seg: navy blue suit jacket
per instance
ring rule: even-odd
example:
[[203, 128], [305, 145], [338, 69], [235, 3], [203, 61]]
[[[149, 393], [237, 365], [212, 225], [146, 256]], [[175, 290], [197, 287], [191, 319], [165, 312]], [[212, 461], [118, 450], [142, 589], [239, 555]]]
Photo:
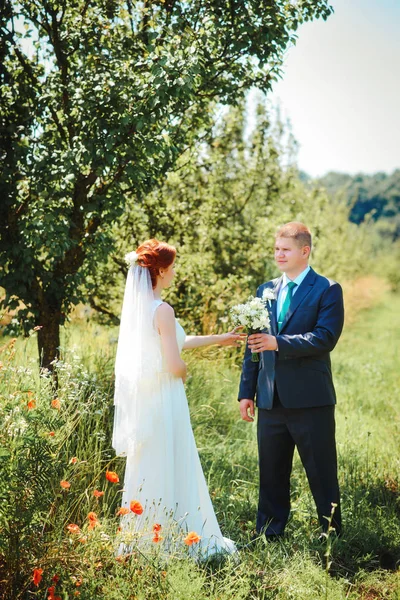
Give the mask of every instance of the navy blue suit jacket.
[[340, 336], [343, 327], [344, 317], [343, 296], [341, 287], [338, 283], [320, 275], [311, 268], [294, 295], [279, 334], [277, 330], [276, 300], [282, 283], [282, 276], [261, 285], [257, 290], [257, 296], [262, 297], [263, 291], [267, 288], [274, 290], [275, 300], [266, 303], [270, 314], [271, 334], [276, 336], [279, 351], [262, 351], [259, 363], [251, 362], [251, 352], [246, 345], [239, 391], [239, 398], [256, 399], [257, 408], [272, 409], [275, 384], [282, 405], [287, 408], [304, 408], [336, 404], [336, 397], [332, 379], [330, 355]]

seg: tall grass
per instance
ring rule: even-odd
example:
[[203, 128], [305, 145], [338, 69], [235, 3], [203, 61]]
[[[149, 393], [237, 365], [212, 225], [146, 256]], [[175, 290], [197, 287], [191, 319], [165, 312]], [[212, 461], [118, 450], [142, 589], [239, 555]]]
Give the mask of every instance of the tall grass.
[[[54, 597], [117, 600], [134, 599], [255, 600], [384, 599], [399, 600], [400, 522], [399, 385], [400, 297], [386, 294], [376, 306], [362, 311], [346, 330], [334, 354], [334, 372], [338, 396], [337, 421], [340, 483], [343, 497], [344, 537], [320, 543], [315, 509], [299, 458], [295, 457], [292, 479], [292, 513], [285, 538], [275, 543], [250, 542], [254, 530], [258, 485], [255, 425], [240, 421], [236, 397], [240, 370], [236, 357], [217, 350], [187, 354], [191, 374], [187, 386], [193, 428], [213, 502], [224, 534], [239, 543], [240, 563], [229, 560], [199, 564], [183, 553], [166, 561], [158, 544], [152, 552], [135, 550], [121, 561], [114, 555], [119, 539], [117, 511], [120, 502], [124, 465], [123, 460], [115, 458], [110, 446], [112, 422], [112, 372], [116, 332], [90, 324], [70, 327], [65, 334], [63, 362], [58, 365], [60, 384], [58, 395], [60, 406], [52, 406], [53, 394], [49, 379], [36, 373], [34, 338], [5, 344], [0, 357], [0, 411], [2, 427], [0, 433], [0, 600], [46, 598], [54, 585]], [[104, 478], [107, 469], [118, 472], [120, 483], [111, 483]], [[33, 569], [43, 568], [42, 580], [37, 587], [32, 581]], [[95, 511], [100, 525], [90, 530], [87, 514]], [[81, 534], [68, 533], [67, 524], [78, 524]], [[67, 491], [59, 485], [64, 480], [72, 485]], [[105, 494], [95, 498], [94, 489]]]

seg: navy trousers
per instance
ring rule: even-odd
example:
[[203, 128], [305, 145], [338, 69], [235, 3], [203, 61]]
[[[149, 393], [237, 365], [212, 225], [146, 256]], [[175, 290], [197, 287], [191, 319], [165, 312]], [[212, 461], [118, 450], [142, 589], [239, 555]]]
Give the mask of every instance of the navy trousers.
[[257, 435], [258, 439], [260, 481], [258, 510], [256, 528], [259, 533], [263, 532], [267, 535], [282, 535], [290, 512], [290, 478], [295, 445], [305, 469], [310, 487], [316, 505], [319, 521], [323, 530], [327, 531], [328, 523], [325, 517], [330, 517], [333, 502], [337, 504], [332, 524], [339, 535], [341, 528], [340, 496], [337, 475], [337, 456], [336, 452], [334, 406], [328, 406], [300, 409], [287, 409], [282, 406], [275, 390], [274, 404], [272, 410], [258, 409]]

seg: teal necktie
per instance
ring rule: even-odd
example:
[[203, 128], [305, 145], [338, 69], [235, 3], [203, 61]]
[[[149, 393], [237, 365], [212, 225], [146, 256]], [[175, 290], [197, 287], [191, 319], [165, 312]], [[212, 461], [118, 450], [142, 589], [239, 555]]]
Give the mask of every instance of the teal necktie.
[[278, 332], [280, 331], [291, 302], [293, 294], [293, 290], [298, 285], [292, 281], [291, 281], [287, 284], [288, 286], [288, 291], [287, 293], [283, 304], [281, 310], [278, 320]]

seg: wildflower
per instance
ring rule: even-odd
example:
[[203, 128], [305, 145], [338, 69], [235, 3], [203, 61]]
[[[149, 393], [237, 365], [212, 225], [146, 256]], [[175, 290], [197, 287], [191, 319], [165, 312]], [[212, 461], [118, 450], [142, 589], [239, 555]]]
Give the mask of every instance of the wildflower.
[[40, 583], [42, 578], [43, 570], [44, 569], [39, 568], [35, 568], [33, 572], [33, 576], [32, 580], [35, 585], [38, 586], [39, 586]]
[[88, 514], [89, 524], [89, 529], [93, 529], [98, 526], [100, 525], [100, 523], [97, 518], [97, 514], [93, 512], [89, 512]]
[[143, 507], [138, 500], [132, 500], [132, 502], [130, 504], [130, 508], [133, 513], [135, 513], [135, 515], [141, 515], [143, 511]]
[[77, 534], [81, 533], [81, 531], [78, 525], [74, 524], [69, 524], [67, 527], [68, 531], [73, 534]]
[[56, 398], [52, 400], [51, 403], [52, 408], [59, 410], [61, 406], [60, 400], [57, 398]]
[[138, 515], [141, 515], [143, 512], [143, 508], [140, 502], [138, 501], [131, 501], [130, 506], [130, 510], [134, 513]]
[[80, 597], [80, 591], [76, 590], [74, 593], [74, 596], [78, 597], [79, 595]]
[[55, 436], [55, 432], [53, 431], [51, 431], [47, 434], [51, 437], [54, 437]]
[[79, 542], [83, 544], [85, 544], [87, 542], [87, 538], [86, 536], [82, 536], [82, 537], [78, 539]]
[[117, 511], [116, 516], [122, 516], [128, 514], [130, 511], [131, 510], [126, 507], [122, 507]]
[[60, 579], [60, 577], [56, 574], [52, 577], [52, 580], [56, 585]]
[[76, 457], [72, 457], [69, 462], [72, 464], [76, 464], [78, 462], [78, 458]]
[[117, 483], [119, 482], [119, 478], [116, 472], [106, 470], [106, 479], [112, 483]]
[[76, 578], [76, 582], [75, 583], [76, 587], [80, 587], [82, 585], [83, 581], [82, 576], [81, 578], [80, 576]]
[[160, 532], [161, 528], [161, 525], [156, 523], [156, 524], [153, 525], [152, 529], [154, 533], [156, 533]]
[[60, 482], [60, 486], [64, 489], [68, 489], [72, 486], [71, 485], [68, 481], [63, 480], [61, 481]]
[[55, 599], [60, 597], [55, 597], [54, 592], [55, 594], [55, 586], [50, 586], [48, 589], [48, 600], [57, 600]]
[[96, 489], [93, 492], [94, 497], [98, 498], [103, 496], [104, 495], [104, 491], [100, 491]]
[[28, 401], [27, 406], [28, 410], [32, 410], [32, 409], [36, 408], [36, 401], [33, 399]]
[[158, 532], [155, 532], [152, 540], [154, 543], [158, 543], [163, 539], [159, 534]]
[[189, 532], [184, 540], [184, 543], [189, 546], [191, 545], [199, 542], [201, 538], [197, 533], [192, 531], [193, 532]]

